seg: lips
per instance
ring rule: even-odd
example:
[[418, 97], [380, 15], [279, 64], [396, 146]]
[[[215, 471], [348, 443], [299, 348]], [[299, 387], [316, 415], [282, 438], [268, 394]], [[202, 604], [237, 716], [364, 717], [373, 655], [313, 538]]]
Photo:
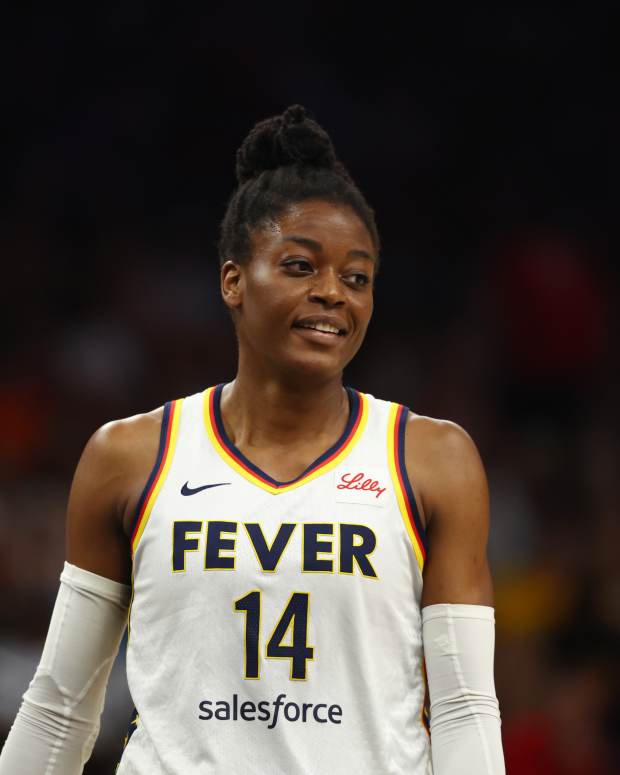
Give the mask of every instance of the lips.
[[294, 328], [318, 332], [330, 336], [345, 336], [348, 332], [346, 325], [338, 318], [331, 316], [310, 316], [297, 320], [293, 325]]

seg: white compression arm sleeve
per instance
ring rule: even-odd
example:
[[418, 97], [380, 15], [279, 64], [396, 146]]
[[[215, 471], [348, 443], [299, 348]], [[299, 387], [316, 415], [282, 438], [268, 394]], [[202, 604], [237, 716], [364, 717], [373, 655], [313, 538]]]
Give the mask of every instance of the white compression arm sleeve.
[[434, 775], [504, 775], [505, 770], [500, 731], [501, 722], [493, 675], [494, 645], [494, 608], [478, 605], [438, 604], [422, 608], [424, 649], [431, 705], [431, 747]]
[[0, 775], [80, 775], [92, 751], [98, 732], [108, 679], [126, 624], [131, 587], [100, 576], [65, 562], [60, 585], [40, 663], [30, 684], [0, 756]]

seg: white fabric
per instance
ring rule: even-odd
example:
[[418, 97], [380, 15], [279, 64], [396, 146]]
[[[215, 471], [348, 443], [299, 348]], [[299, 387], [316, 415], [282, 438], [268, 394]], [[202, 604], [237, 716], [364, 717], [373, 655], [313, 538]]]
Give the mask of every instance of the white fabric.
[[91, 754], [98, 732], [108, 678], [125, 628], [131, 588], [65, 562], [60, 585], [40, 663], [30, 684], [0, 756], [0, 775], [79, 775]]
[[[140, 718], [122, 756], [117, 775], [182, 775], [242, 773], [246, 775], [431, 775], [430, 744], [421, 716], [425, 695], [420, 607], [422, 579], [388, 465], [388, 419], [392, 404], [368, 396], [368, 421], [357, 442], [334, 467], [294, 488], [271, 493], [248, 479], [219, 455], [205, 427], [203, 394], [184, 399], [176, 438], [171, 434], [171, 461], [134, 555], [134, 589], [127, 652], [128, 685]], [[313, 648], [313, 659], [307, 659], [307, 680], [291, 679], [292, 660], [266, 657], [267, 647], [293, 593], [309, 593], [306, 643]], [[259, 679], [244, 678], [246, 623], [252, 618], [233, 606], [253, 591], [260, 591]], [[344, 568], [341, 554], [346, 526], [362, 526], [374, 534], [377, 545], [368, 557], [377, 577], [366, 577], [357, 564]], [[262, 568], [248, 529], [260, 524], [266, 546], [271, 547], [282, 525], [295, 525], [275, 569]], [[234, 559], [234, 568], [206, 568], [209, 526], [219, 519], [230, 523], [220, 557]], [[302, 557], [310, 545], [308, 530], [315, 523], [326, 523], [319, 556], [330, 569], [304, 571]], [[174, 560], [175, 534], [185, 522], [187, 550]], [[362, 480], [377, 482], [375, 489], [357, 489], [341, 486], [363, 473]], [[292, 623], [282, 643], [304, 641]], [[260, 704], [261, 709], [243, 718], [242, 707]], [[328, 708], [337, 706], [338, 717], [324, 722]]]
[[431, 746], [434, 775], [504, 775], [505, 770], [500, 731], [501, 722], [493, 675], [494, 643], [494, 610], [490, 607], [477, 605], [437, 604], [422, 609], [424, 647], [431, 706]]

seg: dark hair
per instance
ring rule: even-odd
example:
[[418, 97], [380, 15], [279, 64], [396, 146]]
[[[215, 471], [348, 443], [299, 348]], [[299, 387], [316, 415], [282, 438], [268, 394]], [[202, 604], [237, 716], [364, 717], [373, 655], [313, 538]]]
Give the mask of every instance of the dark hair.
[[294, 105], [287, 108], [282, 115], [263, 120], [255, 125], [237, 151], [236, 164], [237, 187], [229, 201], [226, 213], [220, 226], [219, 250], [220, 264], [231, 258], [244, 263], [251, 255], [251, 234], [258, 227], [282, 214], [290, 205], [309, 199], [318, 199], [350, 206], [368, 228], [378, 256], [380, 242], [373, 211], [341, 162], [337, 159], [330, 137], [321, 126], [308, 116], [304, 106]]

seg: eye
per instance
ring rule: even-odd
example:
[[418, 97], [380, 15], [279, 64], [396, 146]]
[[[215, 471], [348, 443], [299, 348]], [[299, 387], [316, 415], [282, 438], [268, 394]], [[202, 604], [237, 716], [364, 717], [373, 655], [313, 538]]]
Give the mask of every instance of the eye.
[[354, 286], [361, 287], [367, 286], [371, 281], [368, 275], [363, 273], [357, 272], [348, 275], [344, 278], [346, 282]]
[[296, 256], [285, 260], [282, 264], [285, 268], [290, 269], [295, 274], [306, 274], [313, 271], [313, 266], [307, 258]]

